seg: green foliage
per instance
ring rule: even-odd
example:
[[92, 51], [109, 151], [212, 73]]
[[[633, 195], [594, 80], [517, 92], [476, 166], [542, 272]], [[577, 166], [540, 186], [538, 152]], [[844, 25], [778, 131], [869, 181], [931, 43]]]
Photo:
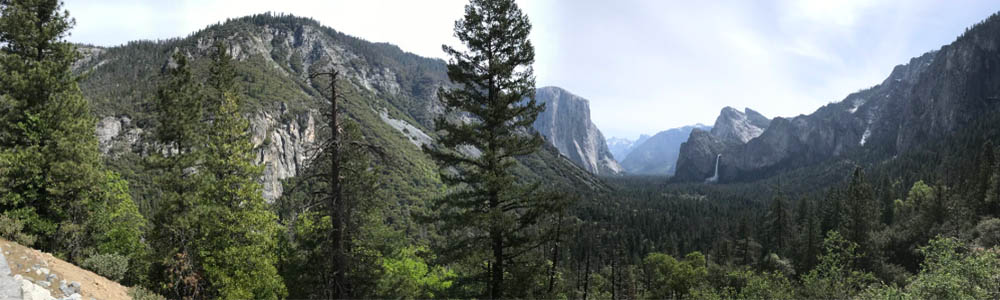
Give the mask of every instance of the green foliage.
[[166, 298], [148, 289], [141, 286], [133, 286], [128, 288], [128, 295], [131, 299], [136, 300], [166, 300]]
[[650, 253], [643, 261], [643, 267], [645, 280], [649, 285], [648, 299], [668, 299], [683, 298], [688, 294], [689, 290], [700, 284], [707, 276], [705, 257], [699, 252], [693, 252], [686, 255], [683, 261], [678, 261], [669, 255], [661, 253]]
[[907, 285], [903, 289], [891, 286], [878, 286], [870, 288], [862, 297], [877, 297], [899, 299], [985, 299], [994, 297], [1000, 293], [1000, 282], [997, 274], [1000, 274], [1000, 256], [996, 248], [989, 250], [967, 248], [955, 239], [939, 237], [930, 241], [928, 245], [919, 249], [925, 256], [920, 273]]
[[123, 255], [115, 254], [97, 254], [84, 259], [81, 265], [84, 268], [92, 271], [106, 278], [119, 282], [124, 279], [129, 267], [129, 258]]
[[[467, 4], [464, 17], [456, 23], [455, 34], [465, 46], [466, 52], [446, 45], [442, 47], [451, 58], [448, 67], [448, 78], [458, 87], [439, 89], [438, 94], [448, 113], [435, 119], [435, 129], [441, 133], [437, 146], [424, 148], [440, 164], [442, 180], [452, 188], [450, 192], [435, 203], [443, 229], [450, 237], [445, 252], [450, 259], [462, 260], [473, 265], [488, 263], [488, 275], [470, 274], [486, 280], [489, 288], [481, 292], [481, 297], [504, 298], [510, 288], [504, 280], [508, 273], [517, 273], [515, 260], [546, 238], [546, 230], [540, 230], [539, 223], [562, 209], [563, 205], [557, 195], [538, 192], [542, 187], [540, 183], [530, 184], [520, 183], [515, 175], [516, 158], [534, 153], [545, 143], [540, 135], [530, 128], [544, 107], [534, 101], [535, 85], [533, 73], [534, 49], [527, 37], [532, 26], [513, 0], [490, 1], [474, 0]], [[457, 121], [448, 114], [467, 113], [469, 122]]]
[[996, 218], [990, 218], [981, 221], [975, 228], [976, 242], [979, 246], [986, 248], [991, 248], [1000, 245], [1000, 219]]
[[6, 216], [23, 221], [26, 233], [38, 237], [42, 249], [73, 259], [80, 259], [92, 244], [86, 237], [84, 223], [88, 220], [93, 205], [102, 201], [98, 196], [102, 174], [96, 139], [93, 133], [94, 120], [77, 84], [78, 78], [71, 73], [70, 67], [78, 57], [75, 46], [63, 40], [73, 23], [57, 0], [33, 0], [29, 1], [7, 1], [0, 4], [0, 53], [0, 74], [0, 150], [0, 209]]
[[7, 239], [28, 247], [35, 243], [36, 237], [25, 232], [24, 230], [25, 222], [19, 219], [12, 218], [5, 215], [0, 215], [0, 237]]
[[844, 238], [837, 231], [830, 231], [824, 241], [824, 254], [820, 257], [818, 266], [803, 276], [802, 281], [803, 288], [800, 295], [804, 298], [817, 299], [846, 299], [854, 296], [863, 289], [876, 282], [876, 278], [870, 273], [861, 271], [859, 264], [862, 255], [858, 251], [858, 245]]
[[693, 290], [691, 294], [691, 299], [791, 299], [795, 298], [795, 290], [791, 281], [786, 277], [781, 274], [767, 272], [763, 273], [759, 273], [749, 270], [740, 270], [727, 273], [725, 277], [723, 285], [721, 289], [716, 289], [708, 285], [702, 285]]
[[178, 54], [177, 70], [171, 71], [169, 84], [160, 91], [186, 91], [195, 95], [161, 92], [160, 105], [172, 105], [180, 99], [194, 99], [192, 105], [172, 111], [162, 111], [160, 120], [165, 120], [176, 114], [211, 115], [212, 122], [200, 126], [166, 123], [158, 135], [163, 145], [173, 145], [176, 153], [168, 156], [154, 155], [151, 161], [165, 171], [161, 181], [165, 204], [159, 215], [161, 222], [156, 235], [162, 245], [159, 253], [164, 290], [177, 297], [214, 297], [228, 299], [276, 299], [286, 296], [285, 287], [277, 271], [277, 236], [280, 231], [276, 217], [269, 209], [261, 195], [261, 188], [258, 182], [262, 169], [253, 163], [255, 158], [248, 130], [249, 124], [240, 114], [240, 99], [231, 92], [233, 71], [226, 50], [220, 45], [209, 77], [210, 89], [198, 89], [196, 84], [191, 82], [183, 59]]
[[[430, 299], [442, 296], [442, 292], [451, 287], [456, 274], [452, 270], [439, 266], [434, 267], [428, 266], [427, 261], [435, 259], [425, 248], [410, 246], [397, 251], [393, 256], [385, 258], [382, 263], [383, 273], [378, 281], [376, 294], [381, 298], [406, 299]], [[421, 255], [431, 255], [425, 259]]]
[[136, 284], [145, 279], [149, 268], [147, 258], [148, 246], [144, 241], [147, 224], [146, 220], [132, 200], [129, 193], [128, 184], [113, 172], [106, 172], [106, 180], [103, 190], [105, 194], [101, 197], [106, 200], [96, 207], [89, 225], [92, 230], [93, 239], [96, 244], [97, 255], [91, 256], [91, 258], [103, 255], [116, 255], [126, 258], [127, 265], [131, 267], [121, 279], [128, 279], [123, 283]]

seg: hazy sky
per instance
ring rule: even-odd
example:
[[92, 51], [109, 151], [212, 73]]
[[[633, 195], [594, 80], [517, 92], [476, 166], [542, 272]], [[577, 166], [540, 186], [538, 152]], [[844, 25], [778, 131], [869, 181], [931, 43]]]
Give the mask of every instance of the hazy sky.
[[[750, 107], [769, 117], [808, 114], [824, 104], [842, 100], [847, 94], [881, 82], [897, 64], [951, 42], [967, 28], [1000, 9], [1000, 0], [898, 0], [731, 1], [517, 0], [533, 23], [532, 41], [536, 47], [536, 71], [538, 86], [557, 85], [590, 100], [592, 119], [607, 137], [635, 137], [698, 122], [710, 125], [723, 106]], [[105, 46], [119, 45], [131, 40], [179, 37], [228, 18], [270, 11], [311, 17], [337, 30], [372, 41], [390, 42], [419, 55], [443, 58], [441, 43], [457, 44], [452, 34], [453, 22], [461, 17], [466, 0], [353, 0], [349, 1], [259, 0], [226, 1], [220, 0], [66, 0], [66, 7], [77, 22], [69, 40]]]

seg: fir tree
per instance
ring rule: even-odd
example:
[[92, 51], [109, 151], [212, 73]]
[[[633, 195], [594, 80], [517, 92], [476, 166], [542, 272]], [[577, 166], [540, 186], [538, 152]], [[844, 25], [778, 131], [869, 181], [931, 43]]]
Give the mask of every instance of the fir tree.
[[[71, 72], [71, 65], [80, 57], [74, 46], [64, 39], [74, 23], [58, 0], [24, 0], [20, 1], [0, 1], [0, 95], [0, 213], [26, 224], [25, 232], [40, 237], [41, 248], [76, 261], [94, 253], [103, 233], [96, 229], [93, 219], [109, 213], [106, 208], [131, 201], [127, 194], [116, 193], [122, 183], [106, 178], [117, 176], [103, 171], [94, 133], [95, 122], [89, 107], [78, 86], [79, 78]], [[145, 221], [137, 218], [136, 223], [121, 224], [125, 226], [138, 226]]]
[[849, 241], [858, 244], [859, 248], [864, 255], [866, 259], [871, 259], [874, 254], [871, 238], [871, 232], [875, 230], [878, 223], [879, 209], [871, 186], [865, 181], [863, 172], [860, 167], [855, 169], [846, 191], [842, 209], [840, 227], [839, 231], [843, 233], [843, 237]]
[[450, 253], [460, 252], [458, 257], [476, 258], [470, 248], [489, 249], [485, 264], [489, 265], [487, 287], [483, 297], [504, 298], [505, 292], [504, 277], [515, 258], [524, 253], [526, 245], [533, 247], [540, 242], [538, 237], [529, 236], [541, 218], [553, 215], [559, 205], [554, 199], [538, 193], [539, 184], [521, 185], [512, 173], [516, 157], [534, 153], [544, 142], [530, 127], [544, 107], [534, 101], [535, 82], [531, 65], [534, 61], [534, 49], [528, 38], [531, 26], [527, 18], [512, 0], [489, 1], [474, 0], [466, 6], [464, 18], [455, 23], [455, 34], [468, 50], [463, 51], [444, 45], [443, 50], [451, 56], [448, 66], [448, 77], [459, 88], [439, 90], [439, 95], [449, 114], [466, 113], [471, 118], [466, 122], [441, 116], [434, 124], [441, 133], [440, 148], [427, 150], [443, 168], [442, 180], [455, 189], [437, 203], [446, 232], [464, 232], [453, 240]]
[[[277, 236], [280, 232], [276, 217], [269, 209], [262, 196], [258, 180], [263, 169], [253, 163], [255, 158], [247, 120], [242, 116], [239, 97], [233, 89], [235, 72], [226, 48], [217, 43], [207, 88], [193, 81], [184, 55], [179, 52], [174, 55], [175, 68], [169, 71], [169, 80], [159, 93], [161, 129], [157, 132], [162, 148], [153, 155], [152, 163], [164, 171], [158, 182], [163, 190], [163, 204], [158, 216], [157, 240], [160, 244], [161, 272], [166, 294], [179, 298], [276, 299], [286, 296], [285, 286], [277, 271]], [[171, 118], [187, 120], [195, 123], [177, 122]]]
[[241, 101], [233, 89], [233, 67], [227, 49], [217, 43], [209, 83], [216, 93], [207, 99], [211, 109], [214, 113], [207, 138], [208, 142], [204, 157], [203, 170], [211, 183], [204, 192], [205, 202], [210, 204], [205, 239], [201, 252], [207, 278], [217, 296], [224, 299], [279, 299], [286, 295], [285, 286], [277, 272], [277, 236], [280, 232], [276, 216], [269, 209], [263, 198], [261, 187], [258, 181], [264, 168], [253, 163], [255, 157], [249, 129], [249, 123], [242, 115], [240, 108]]
[[767, 238], [768, 247], [770, 252], [783, 255], [788, 243], [788, 238], [791, 234], [791, 221], [786, 206], [785, 196], [779, 191], [772, 201], [765, 219], [765, 234]]

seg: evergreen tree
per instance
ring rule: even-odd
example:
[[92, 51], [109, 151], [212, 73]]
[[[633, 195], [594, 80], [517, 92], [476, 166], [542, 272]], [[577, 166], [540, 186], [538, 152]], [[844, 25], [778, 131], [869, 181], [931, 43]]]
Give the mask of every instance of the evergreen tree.
[[209, 217], [203, 211], [207, 206], [201, 193], [208, 185], [202, 172], [195, 172], [199, 167], [205, 139], [203, 110], [204, 102], [200, 84], [194, 82], [186, 55], [178, 51], [173, 54], [171, 67], [165, 69], [165, 83], [158, 89], [156, 107], [158, 125], [154, 133], [159, 147], [150, 152], [147, 163], [159, 173], [154, 182], [159, 189], [159, 208], [155, 217], [156, 223], [152, 236], [157, 259], [157, 281], [161, 283], [161, 292], [171, 298], [186, 299], [205, 297], [206, 291], [205, 277], [197, 251], [198, 243], [204, 235], [200, 221]]
[[879, 207], [876, 202], [872, 188], [864, 179], [863, 172], [859, 166], [854, 172], [845, 192], [839, 232], [843, 232], [843, 237], [849, 241], [858, 244], [860, 250], [867, 259], [871, 259], [874, 254], [871, 238], [871, 232], [877, 228], [879, 212]]
[[9, 218], [25, 223], [25, 233], [41, 238], [39, 247], [76, 262], [94, 253], [103, 233], [95, 229], [93, 219], [107, 213], [106, 207], [132, 201], [128, 196], [113, 192], [120, 184], [106, 178], [117, 176], [105, 172], [101, 163], [94, 133], [95, 122], [78, 86], [79, 78], [71, 72], [71, 65], [80, 57], [74, 46], [64, 40], [74, 22], [58, 0], [22, 0], [18, 1], [0, 1], [0, 92], [0, 212]]
[[535, 83], [533, 73], [534, 49], [527, 37], [532, 26], [513, 0], [473, 0], [466, 6], [464, 18], [455, 23], [455, 34], [468, 50], [463, 51], [447, 46], [442, 47], [451, 57], [448, 66], [448, 78], [459, 87], [455, 89], [440, 89], [439, 95], [449, 114], [467, 113], [468, 122], [440, 117], [434, 124], [441, 133], [440, 148], [427, 150], [442, 166], [442, 179], [455, 190], [437, 202], [446, 232], [459, 233], [449, 246], [457, 257], [476, 259], [471, 249], [488, 249], [488, 273], [487, 288], [483, 296], [491, 298], [504, 298], [505, 292], [504, 277], [515, 258], [540, 242], [531, 229], [544, 217], [552, 215], [560, 206], [554, 198], [538, 193], [539, 184], [521, 185], [512, 173], [518, 157], [535, 152], [543, 143], [541, 137], [530, 128], [544, 106], [534, 102]]
[[242, 115], [240, 109], [241, 101], [233, 89], [233, 67], [227, 49], [217, 43], [209, 83], [218, 93], [206, 100], [214, 112], [208, 136], [203, 166], [203, 170], [210, 183], [204, 192], [205, 202], [209, 204], [206, 225], [205, 244], [200, 247], [207, 279], [220, 299], [279, 299], [286, 295], [285, 286], [277, 272], [277, 248], [276, 238], [280, 231], [276, 217], [269, 209], [263, 198], [259, 179], [264, 168], [253, 164], [255, 157], [249, 129], [249, 123]]
[[280, 232], [276, 217], [264, 201], [258, 181], [263, 168], [253, 165], [254, 157], [248, 123], [240, 112], [240, 99], [234, 90], [233, 66], [227, 51], [221, 44], [216, 44], [207, 88], [194, 81], [184, 55], [178, 51], [173, 57], [175, 67], [169, 70], [167, 83], [158, 93], [160, 127], [156, 134], [162, 148], [154, 152], [149, 161], [163, 172], [157, 181], [162, 191], [162, 205], [157, 217], [159, 225], [154, 236], [158, 245], [159, 269], [165, 293], [176, 298], [275, 299], [286, 296], [284, 284], [277, 272], [277, 236]]
[[788, 236], [791, 236], [792, 225], [790, 217], [787, 210], [785, 197], [779, 190], [776, 194], [770, 205], [768, 212], [765, 218], [765, 236], [767, 237], [768, 251], [781, 255], [783, 255], [788, 245]]
[[799, 206], [798, 218], [799, 234], [798, 249], [799, 257], [797, 267], [798, 274], [802, 274], [816, 266], [822, 240], [822, 236], [819, 219], [815, 214], [811, 200], [807, 199], [803, 199]]

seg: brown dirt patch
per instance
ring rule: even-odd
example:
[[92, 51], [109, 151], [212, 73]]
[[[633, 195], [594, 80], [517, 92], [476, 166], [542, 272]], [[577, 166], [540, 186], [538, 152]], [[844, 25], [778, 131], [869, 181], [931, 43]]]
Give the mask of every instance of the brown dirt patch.
[[0, 239], [0, 248], [7, 259], [12, 272], [11, 276], [20, 274], [36, 283], [46, 280], [46, 275], [38, 273], [33, 267], [37, 266], [49, 269], [51, 274], [55, 274], [59, 278], [49, 289], [53, 297], [66, 297], [59, 288], [59, 280], [65, 280], [68, 284], [75, 281], [81, 283], [81, 293], [82, 299], [88, 299], [93, 298], [103, 300], [126, 300], [131, 299], [127, 293], [127, 288], [118, 283], [59, 259], [50, 254], [26, 247], [4, 239]]

